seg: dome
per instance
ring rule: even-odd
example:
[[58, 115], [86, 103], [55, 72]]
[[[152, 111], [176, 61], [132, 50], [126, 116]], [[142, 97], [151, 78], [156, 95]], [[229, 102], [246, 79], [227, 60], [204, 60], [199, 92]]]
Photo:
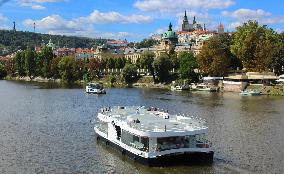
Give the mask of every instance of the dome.
[[168, 31], [163, 34], [163, 39], [166, 39], [177, 38], [177, 34], [173, 31], [172, 32], [172, 27], [171, 23], [170, 23]]
[[168, 31], [163, 34], [163, 39], [176, 38], [177, 38], [177, 36], [175, 32], [171, 31]]

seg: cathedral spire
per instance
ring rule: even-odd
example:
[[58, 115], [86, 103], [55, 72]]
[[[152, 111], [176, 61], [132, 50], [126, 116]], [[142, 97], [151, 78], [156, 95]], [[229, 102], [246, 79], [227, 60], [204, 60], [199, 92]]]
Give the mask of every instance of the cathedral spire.
[[187, 13], [185, 9], [185, 13], [184, 17], [187, 17]]
[[172, 24], [170, 22], [168, 31], [172, 31]]
[[194, 16], [193, 20], [193, 24], [196, 24], [196, 17]]

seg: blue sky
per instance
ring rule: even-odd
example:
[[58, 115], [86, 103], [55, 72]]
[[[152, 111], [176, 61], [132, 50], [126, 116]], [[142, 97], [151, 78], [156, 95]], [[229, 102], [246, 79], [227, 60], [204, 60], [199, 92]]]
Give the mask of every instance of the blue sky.
[[217, 25], [221, 22], [225, 25], [225, 30], [233, 31], [235, 27], [250, 19], [257, 20], [262, 24], [267, 25], [278, 32], [284, 31], [284, 0], [185, 0], [0, 0], [0, 29], [11, 29], [14, 21], [17, 23], [17, 30], [29, 31], [33, 31], [33, 23], [36, 23], [36, 32], [45, 33], [67, 35], [121, 39], [126, 39], [132, 41], [138, 41], [155, 33], [163, 33], [167, 28], [169, 21], [173, 23], [175, 31], [180, 29], [184, 10], [187, 10], [189, 19], [192, 20], [193, 16], [196, 16], [198, 23], [205, 24], [209, 30], [216, 30]]

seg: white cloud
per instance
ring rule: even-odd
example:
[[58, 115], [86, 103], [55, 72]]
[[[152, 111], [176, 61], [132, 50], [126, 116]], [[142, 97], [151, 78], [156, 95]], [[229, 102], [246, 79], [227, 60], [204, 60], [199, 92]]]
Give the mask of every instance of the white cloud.
[[278, 33], [279, 33], [279, 34], [284, 32], [284, 31], [283, 27], [282, 29], [278, 28], [274, 30]]
[[0, 12], [0, 21], [1, 23], [9, 21], [8, 20], [8, 18], [2, 14]]
[[32, 5], [31, 8], [37, 10], [41, 10], [45, 9], [45, 7], [41, 5]]
[[103, 24], [110, 23], [148, 23], [152, 21], [152, 19], [150, 16], [138, 15], [133, 14], [133, 15], [126, 16], [114, 11], [112, 11], [104, 13], [97, 11], [99, 10], [94, 10], [89, 16], [85, 17], [78, 18], [78, 21], [84, 22], [95, 23]]
[[19, 0], [20, 3], [51, 3], [58, 2], [67, 1], [65, 0]]
[[62, 18], [61, 16], [57, 15], [50, 15], [52, 16], [48, 16], [40, 20], [36, 20], [28, 19], [24, 20], [23, 24], [28, 27], [33, 27], [33, 26], [35, 22], [38, 29], [39, 29], [55, 31], [77, 31], [82, 30], [83, 27], [82, 27], [75, 22], [76, 21], [70, 20], [69, 21], [67, 20]]
[[244, 23], [242, 22], [233, 22], [228, 25], [228, 29], [233, 30], [235, 30], [237, 27], [242, 25]]
[[284, 24], [284, 16], [274, 16], [276, 17], [265, 18], [260, 20], [261, 23], [264, 24]]
[[118, 32], [114, 33], [110, 32], [105, 32], [107, 33], [97, 33], [96, 35], [103, 38], [112, 39], [123, 39], [127, 38], [135, 36], [134, 35], [134, 34], [127, 32]]
[[46, 7], [41, 4], [48, 3], [53, 3], [58, 2], [67, 1], [69, 0], [18, 0], [18, 2], [21, 6], [30, 7], [35, 10], [41, 10], [46, 9], [44, 8]]
[[8, 18], [4, 15], [1, 13], [0, 14], [0, 29], [6, 29], [4, 30], [9, 29], [9, 27], [6, 23], [8, 22]]
[[180, 11], [186, 9], [223, 9], [235, 4], [235, 0], [138, 0], [134, 5], [134, 7], [138, 8], [139, 10], [146, 11], [152, 11], [157, 12], [155, 11], [166, 12], [175, 12]]
[[257, 19], [268, 16], [272, 16], [270, 15], [272, 14], [261, 9], [254, 10], [248, 9], [238, 9], [238, 10], [231, 12], [227, 11], [223, 11], [221, 14], [226, 17], [229, 17], [239, 19]]
[[269, 12], [267, 12], [261, 9], [254, 10], [248, 9], [238, 9], [238, 10], [230, 12], [228, 11], [223, 11], [221, 14], [225, 17], [227, 17], [233, 19], [229, 25], [228, 24], [228, 28], [233, 30], [237, 27], [241, 25], [249, 20], [255, 20], [259, 22], [259, 24], [264, 25], [283, 24], [284, 24], [284, 16], [274, 16]]
[[120, 14], [121, 13], [114, 12], [100, 13], [99, 11], [95, 11], [86, 17], [81, 17], [68, 20], [63, 18], [59, 15], [51, 15], [41, 19], [37, 20], [27, 19], [23, 21], [23, 25], [27, 27], [33, 28], [35, 22], [36, 26], [36, 30], [39, 31], [52, 34], [69, 35], [83, 36], [92, 37], [117, 38], [136, 37], [136, 35], [126, 32], [114, 32], [116, 33], [108, 32], [98, 32], [93, 29], [93, 24], [98, 23], [141, 23], [150, 22], [151, 18], [146, 16], [134, 15], [125, 16]]

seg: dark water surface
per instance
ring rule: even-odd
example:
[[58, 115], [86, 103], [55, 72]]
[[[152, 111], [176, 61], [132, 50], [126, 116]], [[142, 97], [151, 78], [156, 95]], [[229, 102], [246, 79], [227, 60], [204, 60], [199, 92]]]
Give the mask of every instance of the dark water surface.
[[[182, 93], [151, 89], [107, 89], [107, 95], [86, 95], [83, 89], [48, 89], [36, 84], [0, 81], [0, 173], [106, 173], [110, 171], [114, 173], [178, 174], [189, 173], [275, 173], [284, 174], [284, 98], [261, 96], [249, 97], [231, 93]], [[182, 166], [163, 168], [149, 168], [131, 161], [103, 145], [96, 143], [93, 128], [92, 120], [96, 117], [96, 114], [100, 107], [115, 105], [139, 105], [154, 106], [167, 109], [172, 113], [181, 113], [193, 115], [206, 119], [210, 128], [209, 137], [213, 144], [215, 153], [214, 165], [204, 166]]]

